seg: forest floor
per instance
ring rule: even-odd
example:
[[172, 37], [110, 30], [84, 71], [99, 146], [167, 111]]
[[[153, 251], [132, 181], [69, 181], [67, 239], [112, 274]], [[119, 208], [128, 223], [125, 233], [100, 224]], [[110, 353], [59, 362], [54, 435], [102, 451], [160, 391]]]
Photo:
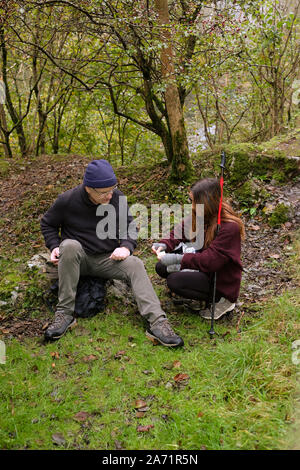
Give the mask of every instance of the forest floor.
[[[6, 364], [0, 365], [0, 374], [3, 384], [0, 407], [4, 419], [0, 432], [0, 447], [8, 449], [51, 449], [58, 448], [83, 449], [269, 449], [300, 448], [289, 436], [299, 429], [296, 415], [298, 366], [292, 359], [292, 344], [300, 338], [299, 313], [299, 237], [297, 233], [300, 217], [300, 183], [299, 178], [282, 185], [273, 181], [264, 184], [273, 205], [283, 202], [292, 208], [288, 221], [275, 228], [270, 227], [262, 211], [244, 212], [247, 236], [241, 253], [244, 269], [241, 293], [236, 309], [216, 323], [217, 337], [213, 340], [208, 339], [209, 324], [183, 306], [175, 306], [168, 295], [165, 283], [155, 273], [155, 259], [150, 250], [152, 240], [141, 241], [135, 254], [143, 259], [149, 275], [174, 328], [185, 340], [185, 348], [174, 350], [152, 345], [144, 336], [145, 326], [131, 298], [108, 297], [105, 312], [89, 320], [79, 320], [76, 328], [57, 343], [45, 344], [42, 339], [43, 329], [51, 317], [42, 297], [50, 282], [36, 270], [29, 268], [27, 263], [36, 254], [45, 251], [38, 220], [59, 194], [80, 183], [89, 158], [76, 155], [46, 156], [13, 162], [2, 179], [0, 190], [1, 212], [0, 226], [1, 246], [0, 265], [2, 276], [0, 283], [0, 340], [5, 341], [7, 356]], [[128, 196], [129, 203], [141, 202], [147, 205], [168, 202], [173, 195], [166, 185], [167, 167], [160, 165], [115, 167], [120, 189]], [[184, 188], [179, 194], [178, 202], [187, 202]], [[199, 179], [202, 175], [197, 168], [196, 175]]]

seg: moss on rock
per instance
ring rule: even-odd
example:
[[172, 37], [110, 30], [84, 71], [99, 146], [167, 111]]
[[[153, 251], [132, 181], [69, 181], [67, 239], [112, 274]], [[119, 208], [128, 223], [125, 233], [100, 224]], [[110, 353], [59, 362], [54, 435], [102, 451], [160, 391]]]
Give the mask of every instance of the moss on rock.
[[282, 203], [281, 203], [276, 206], [276, 207], [268, 219], [268, 222], [271, 227], [278, 227], [289, 220], [289, 214], [290, 210], [289, 207]]
[[[226, 174], [228, 183], [234, 190], [239, 184], [243, 184], [251, 178], [256, 178], [270, 181], [273, 179], [281, 183], [288, 181], [299, 173], [298, 163], [297, 159], [288, 158], [283, 151], [277, 149], [265, 148], [263, 144], [243, 143], [227, 145], [223, 148], [225, 150], [227, 158], [226, 163]], [[221, 148], [209, 156], [213, 161], [213, 169], [217, 175], [220, 171], [220, 158]]]

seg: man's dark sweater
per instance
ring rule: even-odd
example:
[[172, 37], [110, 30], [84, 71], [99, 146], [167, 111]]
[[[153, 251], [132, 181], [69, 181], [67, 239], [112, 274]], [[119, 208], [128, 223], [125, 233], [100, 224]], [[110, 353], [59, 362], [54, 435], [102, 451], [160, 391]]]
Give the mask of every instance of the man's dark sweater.
[[[127, 219], [127, 224], [124, 235], [120, 235], [119, 218], [119, 199], [121, 195], [125, 198], [123, 193], [116, 189], [113, 194], [109, 204], [115, 208], [116, 216], [116, 228], [114, 236], [103, 240], [98, 238], [96, 232], [97, 224], [102, 220], [107, 217], [107, 214], [100, 216], [96, 214], [98, 206], [91, 201], [83, 185], [80, 185], [60, 195], [51, 207], [41, 219], [41, 228], [45, 241], [46, 245], [51, 251], [60, 245], [61, 241], [65, 239], [74, 239], [80, 242], [86, 253], [92, 255], [112, 252], [119, 247], [126, 247], [132, 253], [136, 246], [136, 240], [131, 238], [127, 233], [128, 225], [132, 223], [133, 218], [129, 213]], [[128, 211], [127, 203], [124, 211]]]
[[[241, 279], [242, 266], [240, 258], [241, 246], [241, 240], [239, 226], [233, 222], [222, 222], [219, 233], [207, 248], [200, 250], [200, 252], [194, 254], [188, 253], [184, 254], [181, 264], [181, 269], [192, 269], [204, 272], [210, 276], [217, 271], [217, 281], [216, 288], [225, 298], [234, 303], [237, 299], [239, 294]], [[174, 237], [174, 231], [173, 230], [168, 238], [159, 241], [166, 244], [168, 252], [173, 251], [180, 241]], [[185, 239], [181, 241], [189, 241]]]

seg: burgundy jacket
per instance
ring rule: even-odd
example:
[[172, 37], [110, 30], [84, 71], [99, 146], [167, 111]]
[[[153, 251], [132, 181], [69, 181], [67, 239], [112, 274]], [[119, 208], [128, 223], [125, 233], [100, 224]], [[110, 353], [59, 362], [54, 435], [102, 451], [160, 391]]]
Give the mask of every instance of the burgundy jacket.
[[[216, 288], [224, 297], [233, 303], [237, 300], [239, 293], [241, 280], [242, 266], [240, 258], [241, 248], [241, 239], [239, 226], [234, 222], [223, 222], [217, 236], [206, 249], [201, 249], [198, 253], [190, 254], [191, 253], [184, 254], [181, 264], [181, 269], [192, 269], [204, 272], [211, 276], [217, 271], [217, 281]], [[172, 252], [181, 241], [188, 241], [184, 239], [179, 240], [174, 237], [174, 229], [170, 234], [169, 238], [160, 240], [160, 243], [165, 243], [167, 247], [167, 252]]]

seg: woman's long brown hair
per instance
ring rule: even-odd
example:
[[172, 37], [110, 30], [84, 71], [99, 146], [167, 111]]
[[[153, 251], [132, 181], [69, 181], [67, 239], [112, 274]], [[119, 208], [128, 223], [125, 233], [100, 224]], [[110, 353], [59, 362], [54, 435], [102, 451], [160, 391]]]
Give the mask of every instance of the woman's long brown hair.
[[[193, 184], [190, 190], [193, 196], [194, 204], [204, 204], [204, 219], [205, 233], [204, 248], [208, 247], [215, 237], [216, 233], [218, 212], [221, 194], [220, 184], [218, 179], [214, 178], [205, 178]], [[240, 229], [241, 239], [245, 240], [245, 230], [244, 225], [240, 217], [235, 212], [229, 203], [223, 200], [221, 214], [221, 222], [232, 222], [237, 223]], [[192, 230], [194, 234], [196, 230], [196, 212], [195, 207], [193, 207], [192, 214]]]

